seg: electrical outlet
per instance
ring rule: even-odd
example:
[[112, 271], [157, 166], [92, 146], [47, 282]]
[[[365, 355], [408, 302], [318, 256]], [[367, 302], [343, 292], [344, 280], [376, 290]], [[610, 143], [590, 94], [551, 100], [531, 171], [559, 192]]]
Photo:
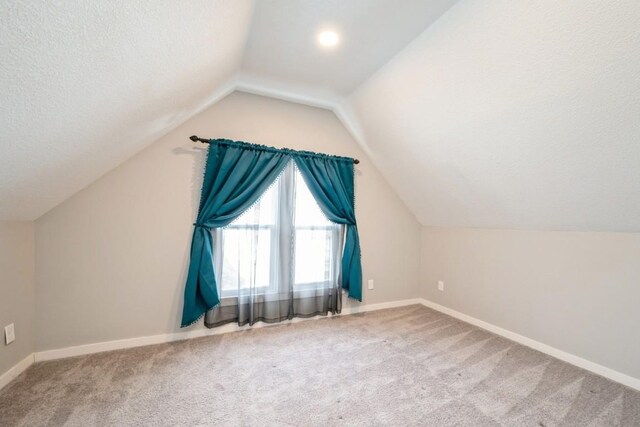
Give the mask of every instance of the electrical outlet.
[[444, 291], [444, 282], [442, 281], [438, 281], [438, 290], [440, 291]]
[[369, 290], [373, 290], [374, 288], [374, 281], [373, 279], [369, 279], [368, 282], [368, 288]]
[[14, 325], [13, 323], [8, 325], [4, 327], [5, 333], [5, 340], [7, 345], [11, 343], [15, 340], [15, 332]]

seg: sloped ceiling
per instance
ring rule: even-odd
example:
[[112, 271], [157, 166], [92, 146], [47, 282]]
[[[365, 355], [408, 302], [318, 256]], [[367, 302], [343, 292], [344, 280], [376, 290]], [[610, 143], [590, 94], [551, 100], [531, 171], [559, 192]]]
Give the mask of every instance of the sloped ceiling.
[[[233, 90], [250, 91], [334, 110], [424, 225], [540, 229], [640, 231], [640, 21], [640, 1], [541, 2], [424, 0], [366, 0], [313, 2], [293, 0], [219, 1], [77, 2], [5, 2], [0, 5], [0, 89], [0, 219], [34, 219], [179, 124]], [[312, 37], [322, 28], [335, 28], [342, 36], [341, 45], [330, 51], [319, 50]]]
[[349, 100], [362, 128], [364, 139], [383, 173], [423, 225], [564, 230], [640, 231], [640, 2], [631, 0], [613, 2], [591, 1], [570, 2], [560, 1], [469, 1], [459, 2], [357, 90]]
[[206, 0], [183, 2], [165, 0], [131, 1], [55, 1], [0, 1], [0, 219], [34, 219], [90, 183], [172, 128], [184, 121], [209, 102], [216, 99], [240, 64], [252, 14], [252, 2], [241, 0]]

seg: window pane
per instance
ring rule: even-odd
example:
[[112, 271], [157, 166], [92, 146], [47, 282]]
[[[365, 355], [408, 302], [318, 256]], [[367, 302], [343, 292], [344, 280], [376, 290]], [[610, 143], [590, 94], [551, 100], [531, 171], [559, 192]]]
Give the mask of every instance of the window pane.
[[221, 288], [223, 292], [228, 293], [251, 288], [255, 282], [255, 288], [268, 288], [270, 280], [271, 236], [271, 229], [263, 229], [257, 230], [227, 228], [222, 231], [224, 257], [222, 263]]
[[231, 226], [242, 225], [254, 225], [258, 224], [265, 225], [271, 225], [275, 224], [276, 210], [276, 203], [278, 199], [278, 192], [280, 177], [274, 184], [265, 192], [259, 200], [239, 217], [231, 223]]
[[295, 226], [316, 226], [331, 225], [332, 223], [326, 219], [325, 215], [323, 214], [316, 201], [309, 190], [302, 176], [297, 169], [295, 180], [296, 184], [295, 193], [296, 198], [295, 209]]
[[333, 273], [334, 254], [331, 253], [335, 248], [334, 240], [337, 239], [339, 226], [329, 221], [322, 212], [307, 186], [300, 172], [296, 169], [295, 184], [295, 208], [294, 221], [295, 231], [294, 254], [294, 281], [295, 285], [318, 283], [326, 284], [334, 280]]
[[330, 281], [332, 277], [332, 242], [333, 234], [332, 230], [322, 229], [297, 229], [295, 235], [295, 284], [298, 285], [314, 283], [322, 283]]
[[341, 227], [327, 220], [309, 190], [301, 174], [290, 164], [278, 180], [274, 183], [257, 203], [226, 228], [216, 230], [216, 248], [214, 252], [216, 259], [216, 272], [219, 278], [222, 297], [227, 298], [247, 293], [252, 288], [260, 294], [288, 294], [292, 287], [302, 290], [309, 287], [334, 285], [337, 278], [338, 253], [341, 249]]

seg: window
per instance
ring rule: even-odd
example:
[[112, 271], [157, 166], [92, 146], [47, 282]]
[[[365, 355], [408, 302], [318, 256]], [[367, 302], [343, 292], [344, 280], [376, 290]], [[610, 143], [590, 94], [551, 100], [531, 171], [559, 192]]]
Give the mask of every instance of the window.
[[272, 299], [288, 298], [290, 291], [300, 295], [334, 287], [337, 281], [342, 249], [343, 227], [326, 219], [309, 190], [303, 178], [295, 166], [294, 162], [290, 162], [281, 175], [256, 203], [228, 226], [214, 231], [214, 258], [217, 281], [222, 299], [236, 298], [243, 295], [260, 294]]

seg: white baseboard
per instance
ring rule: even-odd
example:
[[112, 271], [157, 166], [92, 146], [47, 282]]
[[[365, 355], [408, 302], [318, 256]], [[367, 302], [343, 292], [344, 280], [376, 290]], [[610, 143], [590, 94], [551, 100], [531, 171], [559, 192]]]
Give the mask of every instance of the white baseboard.
[[[415, 298], [383, 303], [348, 306], [348, 302], [344, 307], [340, 316], [417, 304], [423, 305], [521, 344], [566, 362], [637, 390], [640, 390], [640, 380], [596, 363], [516, 333], [422, 298]], [[28, 356], [0, 377], [0, 389], [16, 377], [33, 363], [43, 361], [148, 345], [158, 344], [207, 336], [222, 334], [256, 328], [276, 326], [326, 318], [323, 315], [311, 318], [295, 318], [289, 321], [272, 324], [260, 322], [251, 327], [247, 326], [240, 327], [235, 324], [229, 324], [216, 328], [211, 329], [203, 328], [173, 333], [102, 342], [37, 352]]]
[[[264, 327], [269, 327], [325, 318], [327, 316], [317, 316], [310, 318], [295, 318], [291, 320], [277, 323], [267, 323], [259, 322], [252, 326], [247, 325], [240, 327], [236, 324], [229, 324], [210, 329], [204, 327], [187, 331], [117, 340], [75, 346], [64, 348], [35, 352], [35, 362], [58, 359], [102, 352], [170, 342], [239, 331]], [[421, 298], [410, 299], [374, 304], [368, 304], [353, 306], [345, 305], [339, 316], [384, 309], [417, 304], [421, 304]]]
[[369, 304], [343, 307], [342, 311], [340, 315], [347, 315], [378, 310], [406, 306], [411, 305], [422, 304], [422, 298], [414, 298], [412, 299], [400, 300], [394, 301], [375, 304]]
[[34, 363], [34, 353], [31, 353], [7, 371], [0, 376], [0, 390], [23, 372]]
[[551, 356], [575, 366], [579, 367], [634, 389], [640, 390], [640, 379], [632, 377], [628, 375], [590, 361], [575, 355], [540, 342], [508, 330], [470, 316], [433, 302], [425, 299], [420, 299], [421, 303], [425, 306], [486, 330]]

